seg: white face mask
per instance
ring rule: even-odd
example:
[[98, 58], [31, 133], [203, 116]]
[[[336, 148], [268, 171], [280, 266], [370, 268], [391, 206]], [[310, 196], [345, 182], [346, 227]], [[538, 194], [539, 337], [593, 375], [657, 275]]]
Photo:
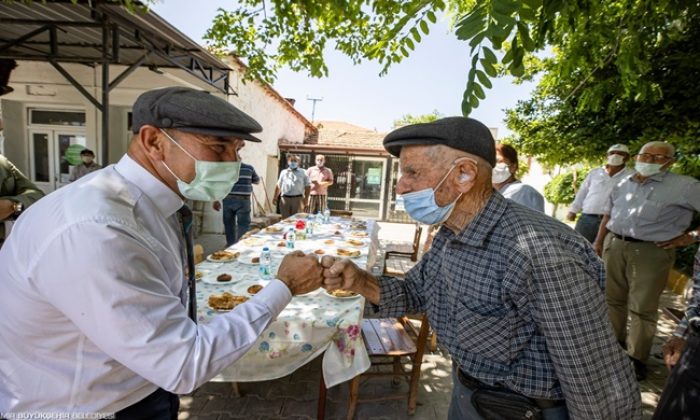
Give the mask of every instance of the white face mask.
[[607, 161], [608, 165], [613, 166], [619, 166], [624, 164], [624, 157], [621, 155], [616, 154], [612, 154], [607, 156]]
[[178, 189], [183, 196], [189, 199], [199, 201], [219, 201], [226, 197], [235, 183], [238, 181], [240, 166], [240, 162], [216, 162], [197, 160], [169, 135], [165, 131], [161, 130], [166, 136], [186, 154], [195, 161], [195, 176], [193, 180], [188, 183], [182, 181], [163, 161], [163, 164], [166, 168], [177, 180]]
[[661, 168], [665, 165], [663, 164], [649, 163], [637, 161], [635, 164], [635, 169], [638, 174], [644, 177], [649, 177], [661, 172]]
[[509, 167], [506, 163], [497, 163], [495, 167], [493, 168], [492, 173], [492, 184], [498, 184], [503, 183], [511, 177], [511, 173]]
[[88, 156], [85, 156], [81, 157], [82, 162], [86, 164], [91, 164], [93, 161], [93, 157]]

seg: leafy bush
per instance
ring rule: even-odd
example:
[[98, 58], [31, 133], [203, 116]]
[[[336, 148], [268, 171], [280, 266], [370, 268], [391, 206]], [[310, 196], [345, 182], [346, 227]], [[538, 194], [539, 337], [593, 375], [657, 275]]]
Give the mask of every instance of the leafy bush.
[[[557, 205], [563, 204], [567, 205], [574, 201], [575, 195], [589, 170], [589, 168], [581, 168], [583, 169], [572, 170], [555, 176], [544, 188], [544, 197], [551, 203]], [[576, 179], [574, 179], [574, 174], [576, 174]]]

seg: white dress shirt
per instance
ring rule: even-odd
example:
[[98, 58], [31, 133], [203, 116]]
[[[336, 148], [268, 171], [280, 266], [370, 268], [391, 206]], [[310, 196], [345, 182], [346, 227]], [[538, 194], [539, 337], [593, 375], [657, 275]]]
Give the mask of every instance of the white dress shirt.
[[634, 169], [628, 168], [624, 168], [613, 176], [609, 175], [604, 167], [600, 167], [592, 170], [588, 173], [580, 187], [573, 202], [568, 211], [576, 214], [580, 211], [587, 214], [601, 215], [604, 214], [613, 186], [635, 173]]
[[242, 356], [254, 343], [257, 337], [290, 301], [290, 292], [281, 281], [273, 281], [247, 303], [205, 325], [197, 325], [188, 318], [185, 307], [186, 285], [183, 268], [181, 235], [176, 213], [183, 203], [178, 196], [128, 156], [124, 156], [119, 162], [56, 191], [29, 208], [18, 221], [0, 253], [0, 397], [0, 412], [114, 412], [138, 402], [160, 387], [178, 394], [191, 392]]

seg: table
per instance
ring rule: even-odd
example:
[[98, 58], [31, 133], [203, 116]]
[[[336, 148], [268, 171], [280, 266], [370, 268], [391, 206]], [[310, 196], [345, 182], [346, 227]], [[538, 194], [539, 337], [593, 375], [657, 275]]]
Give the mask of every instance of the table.
[[[322, 363], [323, 377], [326, 386], [331, 387], [351, 379], [369, 368], [370, 362], [361, 335], [361, 326], [365, 300], [360, 296], [348, 299], [335, 298], [320, 289], [307, 295], [294, 297], [290, 303], [268, 327], [244, 356], [211, 380], [223, 382], [245, 382], [271, 380], [285, 376], [322, 354], [324, 358]], [[238, 295], [247, 295], [247, 288], [252, 284], [264, 284], [258, 273], [258, 266], [250, 263], [252, 256], [259, 256], [262, 246], [269, 245], [273, 258], [273, 273], [275, 273], [284, 255], [292, 250], [278, 246], [283, 239], [282, 233], [268, 233], [262, 231], [233, 245], [229, 250], [241, 252], [237, 261], [225, 263], [206, 261], [197, 265], [197, 271], [203, 275], [197, 286], [197, 310], [199, 323], [205, 323], [221, 313], [208, 307], [207, 300], [209, 295], [229, 290]], [[337, 248], [360, 249], [361, 255], [353, 260], [361, 268], [372, 267], [376, 258], [378, 225], [372, 220], [361, 222], [340, 218], [331, 218], [329, 223], [318, 226], [311, 238], [296, 241], [295, 248], [307, 252], [322, 249], [329, 255], [335, 255]], [[295, 215], [275, 225], [268, 232], [279, 226], [285, 232], [300, 215]], [[216, 284], [216, 276], [223, 273], [231, 274], [233, 278], [229, 284]], [[362, 246], [351, 246], [346, 241], [351, 238], [364, 241]]]

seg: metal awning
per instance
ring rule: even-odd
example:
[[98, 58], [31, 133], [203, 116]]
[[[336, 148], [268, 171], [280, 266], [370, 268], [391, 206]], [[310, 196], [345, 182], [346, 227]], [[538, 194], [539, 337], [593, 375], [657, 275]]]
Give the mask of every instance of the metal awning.
[[[181, 69], [225, 94], [234, 94], [228, 81], [231, 68], [153, 12], [144, 10], [130, 12], [117, 3], [101, 0], [76, 0], [37, 0], [27, 3], [18, 1], [0, 2], [0, 59], [9, 59], [48, 62], [103, 113], [102, 154], [107, 152], [109, 92], [139, 67]], [[99, 101], [74, 79], [60, 63], [81, 63], [86, 65], [102, 67], [102, 97]], [[113, 79], [109, 76], [109, 65], [120, 65], [128, 67]]]
[[178, 68], [184, 70], [226, 94], [232, 94], [228, 81], [229, 67], [152, 11], [130, 12], [118, 4], [101, 1], [78, 1], [76, 5], [69, 1], [49, 0], [44, 2], [36, 1], [27, 4], [17, 1], [0, 3], [0, 58], [13, 58], [17, 60], [31, 60], [81, 63], [91, 65], [101, 64], [106, 60], [111, 64], [157, 68]]

